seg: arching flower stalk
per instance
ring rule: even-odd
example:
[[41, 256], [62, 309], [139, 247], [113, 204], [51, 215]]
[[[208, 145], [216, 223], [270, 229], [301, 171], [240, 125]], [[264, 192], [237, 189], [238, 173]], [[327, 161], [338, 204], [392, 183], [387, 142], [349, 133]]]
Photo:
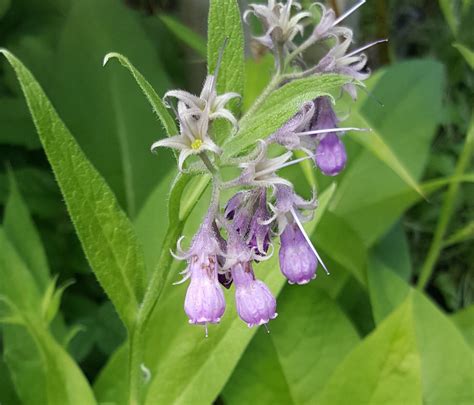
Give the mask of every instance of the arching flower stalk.
[[[291, 181], [284, 177], [283, 169], [309, 159], [322, 174], [332, 176], [341, 174], [349, 158], [341, 138], [347, 132], [368, 130], [363, 128], [341, 127], [334, 106], [334, 97], [323, 92], [318, 98], [301, 103], [297, 112], [274, 132], [255, 142], [253, 149], [233, 150], [234, 160], [222, 153], [225, 146], [218, 143], [212, 135], [214, 122], [219, 119], [227, 120], [237, 129], [240, 120], [226, 107], [229, 101], [240, 96], [233, 92], [217, 94], [218, 71], [222, 55], [221, 51], [215, 74], [207, 76], [201, 94], [197, 96], [182, 90], [173, 90], [165, 93], [165, 100], [171, 108], [171, 99], [175, 99], [177, 104], [176, 113], [180, 131], [177, 135], [155, 142], [151, 148], [168, 147], [179, 150], [178, 168], [185, 172], [184, 162], [191, 156], [199, 157], [212, 178], [212, 195], [208, 211], [187, 252], [181, 249], [181, 238], [174, 258], [188, 262], [180, 283], [190, 280], [184, 305], [190, 323], [206, 325], [220, 322], [225, 310], [225, 295], [222, 287], [234, 288], [237, 313], [248, 326], [265, 325], [277, 316], [275, 297], [265, 283], [260, 280], [258, 263], [270, 259], [279, 243], [279, 263], [281, 272], [290, 284], [306, 284], [315, 278], [318, 266], [329, 272], [302, 225], [311, 220], [318, 205], [315, 189], [311, 200], [306, 200], [297, 194]], [[265, 35], [254, 38], [271, 51], [275, 58], [276, 72], [268, 87], [246, 114], [250, 115], [256, 110], [262, 99], [278, 87], [298, 78], [329, 73], [343, 74], [349, 79], [340, 90], [348, 92], [353, 99], [357, 96], [357, 86], [371, 74], [366, 68], [367, 57], [362, 53], [378, 41], [353, 51], [349, 50], [353, 37], [351, 29], [338, 25], [366, 1], [360, 1], [338, 18], [333, 11], [316, 2], [321, 17], [316, 21], [311, 10], [303, 10], [300, 2], [268, 0], [267, 4], [252, 4], [244, 16], [245, 21], [252, 14], [260, 20]], [[304, 58], [305, 51], [314, 45], [327, 52], [312, 66], [308, 66]], [[231, 165], [238, 174], [232, 180], [223, 181], [223, 171]], [[233, 196], [226, 202], [222, 200], [222, 190], [235, 189]], [[304, 151], [303, 157], [295, 155], [295, 151]]]

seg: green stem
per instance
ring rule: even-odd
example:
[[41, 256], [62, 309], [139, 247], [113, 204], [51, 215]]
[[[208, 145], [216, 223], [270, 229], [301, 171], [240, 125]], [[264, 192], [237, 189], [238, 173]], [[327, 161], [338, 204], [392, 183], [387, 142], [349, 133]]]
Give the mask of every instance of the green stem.
[[[436, 263], [443, 248], [443, 242], [446, 231], [454, 210], [454, 206], [460, 185], [458, 181], [450, 183], [448, 187], [434, 235], [429, 251], [421, 269], [417, 287], [420, 290], [424, 289], [432, 275]], [[457, 163], [455, 170], [454, 177], [459, 177], [463, 175], [472, 157], [474, 146], [474, 114], [470, 126], [463, 149]]]
[[280, 83], [281, 79], [281, 75], [276, 74], [272, 79], [264, 90], [252, 105], [249, 110], [245, 113], [244, 117], [242, 117], [241, 121], [245, 121], [245, 117], [250, 116], [255, 113], [255, 112], [261, 105], [270, 94], [271, 92], [277, 88]]
[[191, 177], [187, 175], [179, 174], [173, 186], [169, 201], [169, 223], [156, 269], [153, 273], [144, 296], [142, 303], [139, 307], [135, 322], [132, 326], [129, 331], [129, 404], [138, 405], [141, 403], [141, 370], [140, 366], [143, 361], [143, 333], [147, 323], [152, 313], [162, 294], [172, 264], [173, 258], [170, 254], [170, 250], [175, 248], [177, 240], [182, 231], [185, 219], [181, 220], [179, 218], [180, 202], [185, 188]]

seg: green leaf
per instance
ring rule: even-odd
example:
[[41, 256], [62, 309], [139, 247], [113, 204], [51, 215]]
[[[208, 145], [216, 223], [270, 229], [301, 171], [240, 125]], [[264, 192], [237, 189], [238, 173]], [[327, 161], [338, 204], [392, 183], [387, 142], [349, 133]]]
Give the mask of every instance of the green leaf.
[[[362, 240], [359, 236], [350, 226], [345, 220], [328, 210], [324, 216], [313, 239], [316, 247], [321, 250], [334, 261], [352, 273], [362, 285], [366, 285], [366, 275], [365, 270], [367, 259], [367, 252]], [[341, 239], [341, 234], [345, 236]]]
[[22, 326], [3, 325], [4, 347], [4, 355], [18, 393], [24, 404], [51, 403], [78, 403], [91, 404], [95, 403], [90, 387], [80, 370], [64, 350], [54, 339], [49, 331], [41, 313], [41, 300], [37, 285], [30, 272], [6, 237], [4, 232], [0, 229], [0, 277], [2, 281], [0, 285], [0, 296], [6, 297], [15, 307], [16, 315], [22, 318]]
[[302, 104], [315, 98], [324, 95], [339, 88], [348, 82], [348, 77], [332, 74], [327, 74], [293, 81], [272, 92], [259, 108], [253, 113], [244, 115], [239, 124], [240, 128], [236, 135], [228, 142], [224, 146], [223, 159], [230, 157], [240, 152], [245, 148], [253, 144], [259, 139], [263, 138], [271, 134], [275, 131], [301, 108]]
[[267, 334], [261, 329], [249, 345], [222, 393], [225, 403], [233, 404], [252, 403], [257, 397], [260, 404], [280, 403], [295, 404], [314, 403], [321, 390], [336, 367], [358, 342], [359, 338], [355, 329], [335, 302], [319, 289], [317, 283], [324, 283], [325, 279], [321, 278], [306, 286], [286, 286], [278, 299], [278, 318], [270, 324], [271, 333]]
[[39, 85], [29, 71], [23, 66], [19, 60], [6, 50], [1, 50], [16, 72], [42, 143], [62, 191], [72, 219], [89, 261], [100, 283], [114, 304], [121, 318], [127, 326], [131, 325], [143, 293], [144, 260], [142, 251], [138, 244], [130, 222], [118, 205], [114, 195], [98, 172], [95, 170], [60, 119]]
[[227, 39], [227, 44], [222, 57], [221, 65], [219, 69], [217, 81], [217, 89], [219, 93], [230, 92], [236, 92], [243, 96], [244, 80], [244, 41], [240, 10], [237, 0], [211, 0], [209, 8], [208, 27], [207, 57], [208, 63], [208, 74], [214, 74], [219, 57], [219, 53]]
[[455, 13], [454, 7], [456, 2], [455, 2], [451, 0], [439, 0], [439, 5], [443, 13], [447, 23], [453, 34], [453, 35], [457, 35], [458, 28], [459, 22], [458, 18]]
[[383, 309], [387, 313], [394, 310], [396, 311], [383, 321], [375, 333], [400, 309], [395, 310], [400, 303], [402, 307], [410, 303], [412, 307], [411, 321], [414, 326], [416, 334], [416, 344], [422, 368], [423, 403], [429, 405], [433, 404], [470, 403], [474, 401], [474, 375], [473, 371], [474, 359], [474, 353], [451, 320], [422, 294], [412, 288], [391, 270], [379, 266], [376, 270], [384, 272], [383, 277], [378, 277], [378, 283], [371, 285], [371, 289], [377, 290], [377, 294], [371, 294], [373, 305]]
[[242, 101], [243, 103], [242, 108], [245, 113], [249, 109], [258, 97], [264, 90], [266, 85], [270, 82], [272, 72], [274, 68], [274, 60], [271, 54], [267, 54], [257, 60], [251, 59], [246, 59], [245, 70], [245, 85], [244, 92], [245, 96]]
[[[54, 71], [54, 79], [49, 86], [32, 66], [28, 63], [64, 121], [88, 158], [106, 180], [120, 204], [133, 219], [162, 175], [167, 172], [173, 161], [172, 153], [163, 152], [157, 157], [150, 152], [150, 146], [163, 132], [147, 102], [125, 69], [106, 69], [100, 68], [105, 54], [113, 50], [127, 56], [148, 80], [153, 88], [160, 94], [170, 87], [170, 82], [159, 56], [168, 38], [166, 31], [161, 33], [159, 41], [153, 40], [145, 30], [142, 19], [123, 2], [112, 0], [82, 0], [78, 2], [69, 2], [67, 17], [61, 20], [62, 30], [57, 35], [55, 50], [51, 60], [45, 60], [42, 64], [48, 72]], [[146, 21], [150, 27], [162, 24], [158, 19]]]
[[[40, 403], [63, 404], [75, 403], [88, 404], [95, 404], [96, 402], [86, 379], [77, 366], [62, 347], [57, 343], [47, 331], [39, 327], [35, 323], [30, 323], [27, 329], [31, 340], [29, 344], [36, 344], [36, 351], [30, 351], [24, 348], [19, 352], [6, 351], [5, 355], [7, 363], [12, 370], [19, 394], [24, 404], [36, 404]], [[20, 338], [24, 332], [16, 327], [8, 327], [9, 339]], [[38, 388], [43, 393], [35, 392]]]
[[415, 293], [413, 298], [414, 320], [417, 337], [417, 345], [420, 352], [422, 367], [423, 397], [425, 405], [450, 404], [468, 404], [474, 402], [474, 351], [469, 347], [461, 334], [450, 320], [424, 296], [419, 293]]
[[39, 291], [45, 291], [49, 282], [49, 267], [47, 261], [46, 255], [37, 230], [28, 211], [28, 209], [20, 193], [15, 179], [13, 173], [10, 173], [10, 194], [5, 208], [4, 223], [4, 231], [15, 248], [25, 262], [37, 284]]
[[[440, 118], [443, 82], [443, 67], [437, 62], [426, 60], [400, 63], [380, 72], [367, 82], [369, 91], [385, 105], [383, 107], [361, 93], [356, 108], [357, 112], [350, 115], [362, 117], [381, 138], [412, 179], [417, 182], [423, 173], [430, 151], [431, 142]], [[402, 195], [413, 196], [406, 182], [391, 168], [368, 150], [359, 147], [351, 139], [352, 135], [346, 136], [348, 151], [348, 166], [340, 177], [339, 187], [330, 208], [336, 215], [345, 220], [360, 237], [366, 246], [370, 246], [390, 228], [407, 207]], [[422, 192], [427, 196], [427, 191], [422, 188]], [[356, 124], [348, 121], [347, 125]]]
[[417, 354], [416, 337], [412, 316], [412, 303], [407, 301], [372, 333], [361, 342], [339, 365], [329, 380], [316, 403], [332, 405], [346, 403], [349, 397], [352, 403], [363, 404], [422, 404], [421, 369], [421, 363]]
[[128, 69], [143, 92], [155, 112], [159, 118], [168, 136], [176, 135], [178, 131], [174, 120], [170, 115], [166, 107], [161, 99], [150, 84], [136, 68], [132, 65], [128, 59], [119, 53], [111, 52], [104, 57], [103, 65], [105, 66], [111, 58], [116, 58], [122, 66]]
[[202, 57], [206, 57], [207, 53], [207, 49], [206, 40], [197, 33], [192, 30], [182, 23], [177, 19], [169, 15], [161, 14], [159, 17], [166, 27], [179, 39], [195, 51]]
[[47, 324], [51, 323], [58, 313], [61, 300], [63, 294], [66, 288], [68, 288], [71, 284], [75, 283], [71, 280], [56, 288], [57, 276], [51, 280], [51, 281], [43, 297], [41, 308], [42, 315], [44, 319]]
[[[372, 128], [372, 131], [366, 134], [354, 132], [351, 137], [361, 144], [389, 167], [409, 186], [415, 190], [424, 198], [427, 198], [423, 194], [422, 190], [416, 181], [387, 144], [378, 132]], [[353, 119], [360, 127], [365, 128], [372, 126], [362, 117], [355, 112]]]
[[472, 69], [474, 69], [474, 51], [473, 51], [466, 46], [460, 43], [456, 43], [452, 45], [462, 54], [462, 55], [471, 68]]
[[460, 331], [464, 337], [468, 345], [474, 350], [474, 305], [470, 306], [465, 308], [457, 312], [451, 316], [451, 319]]

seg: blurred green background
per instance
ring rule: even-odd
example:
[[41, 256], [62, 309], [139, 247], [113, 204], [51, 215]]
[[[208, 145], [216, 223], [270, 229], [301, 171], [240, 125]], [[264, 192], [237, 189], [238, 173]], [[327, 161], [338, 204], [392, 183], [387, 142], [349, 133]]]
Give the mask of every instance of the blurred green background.
[[[375, 127], [410, 173], [426, 187], [427, 200], [420, 199], [385, 165], [354, 141], [348, 139], [349, 163], [345, 173], [336, 179], [337, 187], [331, 204], [314, 237], [333, 270], [330, 280], [321, 275], [315, 283], [297, 290], [285, 288], [280, 297], [280, 317], [286, 317], [289, 324], [274, 323], [273, 343], [259, 330], [218, 399], [218, 403], [312, 403], [310, 392], [320, 388], [317, 375], [310, 380], [299, 366], [314, 345], [322, 349], [333, 340], [327, 351], [340, 351], [341, 358], [358, 340], [368, 336], [404, 296], [407, 284], [415, 285], [440, 226], [440, 217], [449, 219], [425, 290], [435, 304], [456, 322], [472, 349], [474, 320], [474, 185], [463, 182], [452, 198], [452, 213], [444, 214], [449, 184], [465, 144], [474, 104], [474, 78], [472, 68], [453, 42], [474, 49], [474, 8], [470, 1], [394, 0], [371, 0], [348, 20], [359, 45], [386, 36], [390, 42], [369, 50], [369, 66], [374, 72], [367, 94], [362, 92], [356, 107], [343, 100], [337, 108], [342, 115], [355, 113]], [[148, 153], [151, 143], [164, 135], [145, 98], [127, 72], [115, 65], [102, 68], [103, 55], [114, 50], [127, 56], [161, 95], [169, 88], [200, 89], [206, 72], [205, 43], [208, 2], [201, 0], [0, 0], [0, 46], [9, 49], [31, 70], [92, 163], [106, 179], [124, 209], [136, 225], [150, 262], [156, 259], [163, 234], [166, 191], [176, 167], [171, 153], [160, 151], [158, 156]], [[44, 246], [51, 276], [56, 274], [61, 282], [76, 280], [64, 293], [60, 308], [63, 320], [57, 328], [78, 326], [82, 328], [66, 346], [90, 381], [95, 381], [101, 369], [127, 336], [124, 329], [86, 261], [13, 71], [1, 60], [0, 73], [0, 209], [3, 217], [11, 191], [9, 174], [13, 174]], [[247, 67], [245, 107], [264, 86], [272, 64], [251, 41], [247, 31]], [[0, 403], [19, 403], [6, 364], [0, 359]], [[416, 311], [414, 322], [420, 324], [430, 310], [424, 300]], [[341, 315], [345, 320], [324, 337], [317, 331], [332, 324]], [[352, 356], [345, 368], [371, 357], [371, 351]], [[297, 358], [287, 355], [293, 344], [304, 345]], [[432, 331], [449, 340], [451, 334], [442, 335], [444, 317]], [[339, 11], [350, 6], [346, 1], [327, 2]], [[363, 385], [373, 377], [369, 374], [350, 377]], [[472, 154], [468, 153], [465, 173], [473, 173]], [[318, 174], [317, 182], [322, 190], [330, 182]], [[339, 385], [350, 375], [340, 370]], [[279, 368], [291, 370], [287, 376], [279, 376]], [[471, 388], [468, 381], [464, 387], [467, 399]], [[324, 394], [331, 399], [331, 387]], [[383, 342], [385, 337], [371, 334]], [[337, 310], [328, 302], [337, 302]]]

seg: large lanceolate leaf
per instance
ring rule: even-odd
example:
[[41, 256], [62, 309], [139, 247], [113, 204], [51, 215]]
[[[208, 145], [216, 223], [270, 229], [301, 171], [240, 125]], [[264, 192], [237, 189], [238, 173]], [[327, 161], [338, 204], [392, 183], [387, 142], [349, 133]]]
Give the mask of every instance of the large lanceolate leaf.
[[226, 403], [233, 404], [252, 403], [257, 397], [259, 403], [266, 404], [276, 403], [295, 404], [314, 403], [321, 390], [336, 367], [358, 342], [359, 338], [353, 326], [335, 302], [326, 295], [316, 284], [325, 282], [323, 277], [306, 286], [286, 286], [280, 295], [278, 305], [279, 317], [270, 325], [271, 331], [269, 335], [261, 329], [249, 346], [223, 391], [223, 396]]
[[416, 338], [412, 317], [412, 302], [407, 302], [388, 318], [379, 328], [360, 343], [341, 363], [331, 377], [316, 403], [321, 404], [333, 405], [344, 404], [349, 397], [352, 403], [369, 405], [374, 404], [422, 404], [421, 371], [420, 359], [417, 355]]
[[237, 0], [211, 0], [209, 10], [208, 33], [208, 49], [207, 47], [208, 73], [213, 75], [219, 58], [219, 53], [224, 45], [227, 40], [218, 74], [217, 89], [219, 93], [228, 92], [236, 92], [242, 95], [244, 86], [244, 41], [240, 10]]
[[[209, 327], [209, 337], [204, 339], [204, 330], [199, 327], [190, 327], [182, 308], [186, 289], [182, 286], [173, 286], [168, 283], [158, 306], [149, 322], [146, 333], [145, 356], [144, 365], [150, 369], [152, 378], [148, 386], [146, 400], [147, 404], [166, 403], [184, 404], [195, 403], [211, 403], [222, 389], [243, 352], [255, 333], [255, 329], [249, 329], [237, 316], [234, 303], [233, 291], [226, 291], [227, 309], [222, 321], [219, 325]], [[126, 377], [127, 350], [123, 347], [112, 359], [96, 383], [95, 390], [98, 399], [103, 402], [115, 402], [124, 403], [125, 394], [123, 385], [117, 385], [116, 381]], [[256, 275], [266, 283], [274, 293], [278, 294], [286, 281], [278, 270], [278, 256], [276, 253], [271, 260], [258, 264], [255, 269]], [[324, 212], [335, 187], [331, 187], [321, 195], [317, 216], [307, 227], [308, 232], [312, 233]], [[201, 219], [200, 215], [193, 214], [188, 222], [197, 222], [191, 226], [196, 227]], [[174, 265], [172, 270], [176, 280], [178, 276], [178, 266]], [[197, 213], [205, 211], [205, 206], [196, 208]]]
[[380, 266], [380, 262], [375, 262], [374, 273], [379, 275], [372, 279], [371, 289], [376, 293], [371, 294], [372, 305], [377, 308], [382, 317], [392, 312], [392, 314], [381, 323], [379, 328], [385, 324], [393, 316], [393, 311], [397, 312], [399, 306], [411, 305], [411, 319], [416, 335], [417, 356], [421, 362], [421, 368], [423, 403], [431, 405], [458, 403], [467, 404], [474, 401], [474, 353], [461, 333], [453, 322], [422, 294], [411, 289], [409, 285], [397, 275], [395, 269], [392, 269], [385, 264]]
[[71, 403], [94, 404], [95, 400], [87, 381], [80, 370], [65, 350], [54, 339], [49, 331], [41, 309], [42, 299], [38, 286], [31, 273], [35, 269], [29, 269], [18, 255], [14, 246], [10, 243], [2, 228], [0, 232], [0, 277], [2, 281], [0, 285], [0, 313], [3, 319], [4, 355], [15, 385], [16, 390], [23, 403], [28, 404], [48, 403], [55, 404], [67, 404]]
[[[158, 158], [150, 152], [150, 145], [165, 134], [145, 98], [124, 69], [113, 68], [101, 69], [103, 58], [108, 52], [115, 51], [127, 56], [161, 95], [171, 84], [156, 52], [168, 38], [163, 32], [159, 41], [152, 41], [144, 30], [137, 13], [126, 6], [124, 2], [113, 0], [83, 0], [71, 2], [52, 60], [44, 61], [45, 66], [54, 66], [54, 81], [44, 88], [86, 155], [107, 181], [121, 205], [133, 219], [139, 211], [141, 206], [162, 175], [172, 163], [171, 154], [161, 153]], [[42, 84], [42, 75], [37, 78]], [[160, 24], [158, 20], [149, 24]], [[25, 65], [31, 66], [26, 58]]]
[[[368, 84], [371, 93], [384, 104], [383, 108], [372, 98], [361, 96], [355, 115], [357, 123], [357, 114], [376, 132], [413, 179], [419, 180], [423, 172], [429, 152], [431, 142], [440, 118], [442, 90], [443, 86], [443, 70], [441, 65], [432, 61], [411, 61], [394, 66], [376, 75]], [[397, 202], [397, 196], [408, 191], [409, 186], [385, 163], [366, 149], [361, 149], [357, 152], [348, 134], [349, 157], [348, 165], [337, 190], [330, 209], [345, 221], [359, 234], [366, 245], [371, 245], [379, 237], [390, 228], [404, 209]]]
[[72, 219], [89, 261], [99, 281], [112, 301], [125, 324], [130, 325], [142, 296], [143, 287], [144, 261], [142, 251], [138, 244], [130, 222], [119, 206], [112, 192], [103, 179], [87, 159], [64, 124], [60, 119], [41, 88], [27, 69], [7, 50], [0, 51], [8, 60], [16, 72], [42, 143], [62, 191]]
[[259, 139], [263, 138], [271, 134], [300, 109], [303, 103], [336, 90], [348, 82], [348, 78], [344, 76], [333, 74], [327, 74], [293, 81], [285, 85], [272, 93], [256, 111], [243, 117], [239, 124], [240, 128], [236, 135], [224, 146], [224, 157], [229, 157], [240, 152], [243, 149], [254, 143]]
[[466, 341], [474, 351], [474, 305], [472, 305], [466, 308], [465, 308], [454, 314], [451, 318], [463, 335]]
[[10, 241], [31, 270], [32, 275], [36, 282], [40, 291], [44, 292], [48, 286], [49, 280], [49, 269], [45, 252], [40, 240], [39, 234], [32, 221], [26, 205], [19, 192], [17, 184], [12, 174], [10, 174], [10, 195], [5, 208], [4, 225], [4, 230]]

